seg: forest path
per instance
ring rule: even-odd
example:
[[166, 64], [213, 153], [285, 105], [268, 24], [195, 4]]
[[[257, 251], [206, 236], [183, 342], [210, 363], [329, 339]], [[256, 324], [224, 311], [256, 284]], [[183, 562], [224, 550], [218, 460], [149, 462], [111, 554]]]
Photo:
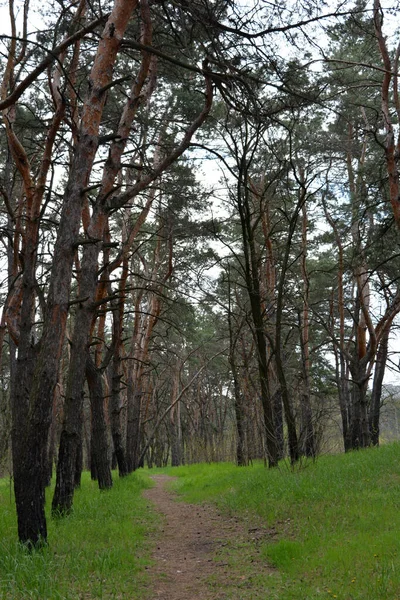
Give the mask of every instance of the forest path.
[[[259, 598], [258, 594], [253, 596], [251, 590], [251, 578], [248, 571], [243, 576], [241, 568], [236, 569], [229, 559], [229, 547], [243, 544], [243, 567], [248, 562], [253, 570], [258, 559], [257, 541], [270, 533], [257, 528], [247, 528], [245, 524], [234, 518], [228, 518], [221, 516], [217, 509], [208, 505], [195, 505], [177, 501], [176, 495], [165, 487], [174, 478], [164, 475], [156, 475], [151, 477], [155, 483], [154, 487], [144, 492], [145, 497], [155, 505], [156, 510], [164, 516], [161, 535], [157, 542], [157, 547], [153, 555], [155, 565], [151, 567], [152, 575], [152, 591], [151, 600], [220, 600], [228, 598]], [[232, 588], [240, 594], [232, 596]], [[242, 587], [242, 593], [237, 589]], [[246, 588], [245, 593], [242, 586]]]

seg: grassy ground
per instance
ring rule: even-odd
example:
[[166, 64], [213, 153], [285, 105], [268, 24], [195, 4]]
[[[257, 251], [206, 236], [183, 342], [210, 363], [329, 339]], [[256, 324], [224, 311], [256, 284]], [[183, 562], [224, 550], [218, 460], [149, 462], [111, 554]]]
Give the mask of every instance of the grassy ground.
[[[246, 520], [256, 539], [229, 543], [221, 548], [216, 559], [226, 565], [228, 576], [221, 591], [220, 582], [209, 580], [219, 598], [239, 600], [311, 600], [336, 598], [340, 600], [400, 600], [400, 444], [392, 444], [381, 448], [342, 455], [321, 457], [316, 463], [304, 463], [293, 472], [286, 464], [272, 471], [259, 464], [246, 468], [238, 468], [230, 464], [200, 465], [162, 470], [179, 477], [173, 485], [183, 499], [192, 502], [214, 502], [223, 513]], [[0, 600], [26, 600], [30, 598], [45, 600], [112, 599], [143, 600], [149, 588], [148, 567], [152, 535], [158, 525], [157, 520], [141, 496], [141, 490], [149, 484], [145, 474], [135, 474], [121, 481], [115, 478], [114, 489], [101, 494], [85, 474], [82, 487], [76, 494], [73, 514], [65, 520], [55, 521], [49, 518], [49, 547], [30, 554], [17, 545], [15, 510], [8, 480], [0, 480]]]
[[40, 600], [117, 599], [144, 599], [147, 580], [146, 567], [149, 555], [151, 535], [156, 525], [156, 519], [141, 496], [141, 490], [148, 485], [148, 478], [135, 474], [123, 480], [116, 479], [112, 490], [100, 493], [95, 483], [89, 480], [88, 474], [84, 474], [82, 488], [76, 492], [73, 512], [68, 518], [61, 520], [48, 519], [49, 535], [49, 546], [41, 551], [29, 553], [17, 544], [15, 508], [10, 492], [10, 483], [6, 480], [0, 480], [0, 600], [20, 600], [35, 599]]
[[[258, 464], [248, 468], [238, 468], [228, 464], [190, 466], [166, 470], [169, 474], [179, 476], [174, 486], [184, 499], [191, 502], [213, 501], [226, 514], [239, 516], [258, 526], [256, 546], [237, 542], [226, 549], [224, 559], [235, 574], [235, 584], [226, 590], [226, 598], [242, 599], [307, 600], [336, 598], [340, 600], [400, 600], [400, 444], [392, 444], [381, 448], [351, 453], [346, 455], [321, 457], [316, 463], [304, 464], [293, 473], [285, 464], [280, 469], [271, 471]], [[238, 586], [238, 574], [242, 584]]]

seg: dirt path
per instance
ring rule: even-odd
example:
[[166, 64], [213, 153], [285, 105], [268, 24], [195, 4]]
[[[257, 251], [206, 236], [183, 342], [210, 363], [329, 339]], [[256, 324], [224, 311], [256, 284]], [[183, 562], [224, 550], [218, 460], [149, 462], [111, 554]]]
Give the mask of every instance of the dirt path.
[[[231, 544], [246, 543], [250, 540], [251, 550], [254, 556], [251, 562], [256, 559], [257, 549], [257, 533], [261, 530], [249, 529], [235, 519], [223, 518], [216, 509], [209, 506], [193, 505], [176, 501], [176, 495], [166, 490], [166, 483], [172, 479], [164, 475], [156, 475], [151, 478], [156, 482], [155, 487], [145, 491], [145, 497], [154, 503], [156, 509], [165, 516], [161, 535], [154, 555], [155, 565], [152, 569], [152, 580], [154, 584], [151, 600], [220, 600], [233, 597], [227, 594], [237, 576], [238, 584], [244, 584], [247, 577], [234, 572], [226, 561], [225, 548]], [[248, 547], [245, 554], [249, 554]]]

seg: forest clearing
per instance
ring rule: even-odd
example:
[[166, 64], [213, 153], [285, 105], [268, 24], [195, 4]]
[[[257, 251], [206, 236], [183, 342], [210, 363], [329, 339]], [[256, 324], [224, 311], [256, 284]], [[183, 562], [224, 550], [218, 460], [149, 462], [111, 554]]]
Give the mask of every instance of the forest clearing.
[[[67, 519], [49, 519], [50, 545], [32, 553], [15, 542], [15, 506], [8, 481], [1, 480], [0, 519], [2, 535], [0, 547], [0, 597], [5, 600], [63, 600], [92, 599], [189, 600], [196, 598], [218, 599], [329, 600], [393, 600], [400, 597], [400, 545], [398, 532], [400, 527], [400, 445], [396, 443], [377, 448], [305, 461], [293, 470], [287, 462], [272, 471], [260, 463], [238, 469], [233, 463], [204, 464], [157, 470], [140, 470], [126, 478], [117, 480], [112, 490], [98, 492], [86, 473], [76, 496], [74, 510]], [[146, 496], [154, 488], [153, 476], [169, 491]], [[184, 565], [192, 559], [199, 567]]]

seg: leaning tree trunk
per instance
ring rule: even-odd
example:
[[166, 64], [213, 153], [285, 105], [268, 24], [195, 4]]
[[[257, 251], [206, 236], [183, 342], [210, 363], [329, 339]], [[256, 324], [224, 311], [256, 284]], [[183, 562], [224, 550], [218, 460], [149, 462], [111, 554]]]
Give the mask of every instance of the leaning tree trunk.
[[[30, 545], [37, 545], [48, 537], [44, 506], [45, 470], [47, 466], [47, 445], [53, 395], [57, 380], [69, 306], [73, 262], [77, 246], [83, 204], [99, 142], [99, 129], [107, 96], [112, 85], [114, 64], [127, 26], [137, 4], [137, 0], [115, 0], [100, 40], [89, 78], [88, 95], [84, 103], [74, 156], [70, 169], [59, 222], [50, 277], [42, 337], [37, 352], [32, 348], [33, 312], [36, 286], [36, 255], [39, 237], [38, 231], [42, 210], [41, 204], [46, 187], [53, 145], [65, 111], [65, 102], [59, 90], [53, 90], [60, 102], [45, 141], [45, 150], [36, 187], [33, 183], [26, 157], [21, 154], [21, 144], [14, 144], [14, 159], [24, 180], [24, 190], [27, 200], [23, 279], [24, 293], [21, 306], [21, 331], [12, 401], [13, 411], [14, 477], [19, 539]], [[116, 210], [147, 187], [189, 147], [192, 136], [205, 120], [212, 106], [213, 86], [205, 68], [204, 73], [206, 88], [204, 107], [184, 134], [179, 145], [148, 174], [140, 177], [136, 184], [117, 197], [109, 196], [103, 200], [111, 210]], [[8, 138], [13, 139], [11, 120], [6, 126]], [[32, 377], [28, 378], [28, 362], [33, 364]], [[148, 3], [144, 0], [140, 4], [140, 8], [148, 8]], [[7, 74], [10, 70], [7, 65], [5, 81], [11, 80]]]
[[[80, 296], [84, 299], [78, 305], [75, 322], [65, 406], [66, 406], [59, 458], [58, 475], [52, 510], [62, 514], [69, 511], [72, 504], [74, 487], [75, 461], [81, 442], [79, 416], [82, 411], [82, 392], [84, 384], [86, 366], [82, 360], [89, 342], [91, 326], [94, 317], [97, 282], [98, 259], [107, 223], [107, 212], [105, 204], [113, 189], [115, 179], [121, 167], [121, 161], [136, 113], [145, 96], [141, 92], [150, 69], [151, 57], [147, 54], [143, 56], [138, 74], [131, 87], [131, 94], [123, 110], [117, 131], [117, 140], [111, 146], [108, 158], [104, 167], [101, 186], [90, 222], [84, 223], [88, 239], [91, 243], [84, 245], [80, 276]], [[148, 3], [143, 1], [141, 5], [141, 12], [145, 25], [143, 39], [144, 44], [151, 44], [151, 23], [148, 11]], [[121, 456], [121, 448], [115, 438], [117, 457], [122, 464], [120, 471], [124, 472], [123, 462]]]
[[274, 315], [275, 323], [275, 330], [273, 338], [273, 348], [277, 379], [279, 383], [281, 396], [287, 429], [289, 453], [291, 462], [294, 463], [299, 460], [299, 446], [296, 428], [296, 422], [288, 387], [284, 364], [282, 355], [283, 349], [282, 330], [283, 326], [282, 322], [284, 299], [284, 290], [287, 272], [289, 264], [292, 241], [296, 229], [299, 212], [306, 200], [306, 191], [303, 185], [296, 208], [289, 222], [289, 230], [278, 282], [275, 295], [276, 301], [276, 307]]
[[[22, 542], [35, 546], [47, 540], [47, 528], [44, 507], [45, 476], [48, 432], [51, 420], [51, 412], [54, 390], [57, 380], [68, 312], [73, 263], [80, 224], [83, 196], [82, 191], [87, 187], [98, 144], [98, 133], [105, 103], [107, 86], [111, 81], [113, 68], [121, 40], [134, 8], [134, 2], [126, 0], [115, 0], [115, 4], [104, 29], [90, 75], [90, 92], [83, 109], [78, 143], [71, 168], [59, 224], [50, 279], [50, 283], [42, 337], [37, 357], [34, 362], [34, 372], [31, 381], [26, 381], [25, 366], [19, 361], [16, 379], [20, 383], [14, 392], [13, 404], [15, 417], [14, 421], [16, 450], [14, 458], [14, 476], [19, 538]], [[38, 234], [28, 241], [34, 246], [25, 255], [33, 263], [26, 272], [27, 283], [32, 292], [35, 288], [35, 260]], [[26, 411], [21, 422], [21, 411], [28, 403], [30, 419], [26, 423]], [[32, 305], [32, 299], [24, 299], [21, 313], [26, 314], [26, 307]], [[29, 340], [21, 357], [26, 363]], [[25, 399], [29, 393], [29, 402]]]

